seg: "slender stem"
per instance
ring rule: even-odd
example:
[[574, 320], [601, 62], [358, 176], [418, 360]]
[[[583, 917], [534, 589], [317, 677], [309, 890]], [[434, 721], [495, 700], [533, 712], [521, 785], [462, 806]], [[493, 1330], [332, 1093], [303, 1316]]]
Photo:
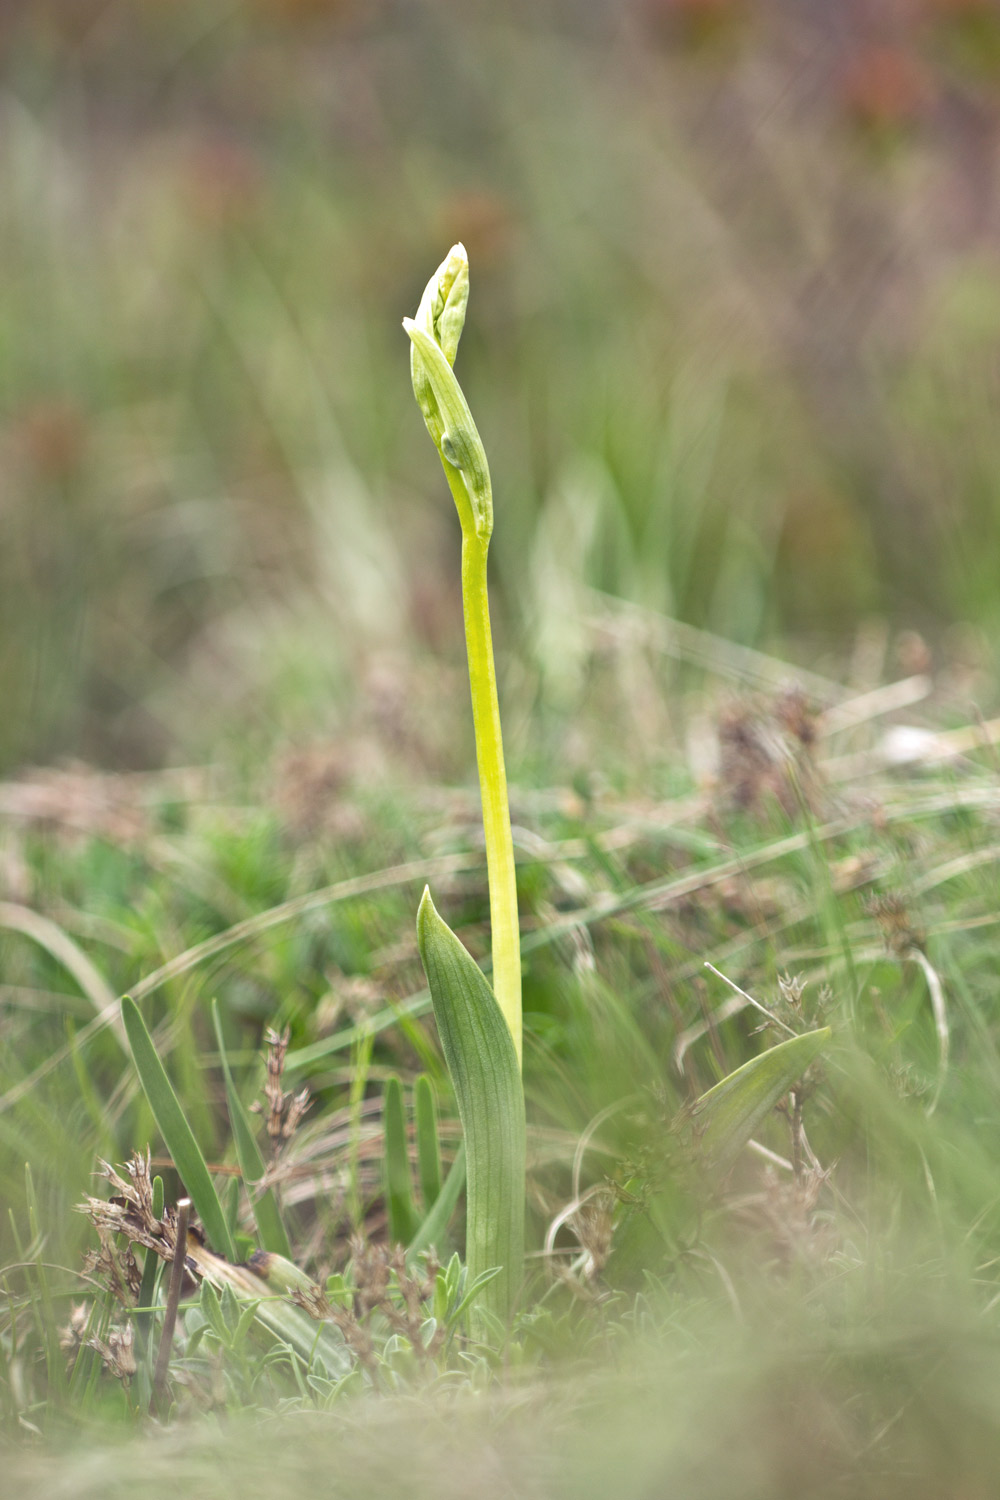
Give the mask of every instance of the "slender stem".
[[480, 783], [490, 898], [494, 994], [510, 1029], [519, 1065], [522, 1053], [521, 976], [516, 879], [488, 601], [487, 578], [488, 541], [463, 526], [462, 565], [463, 604], [478, 770]]
[[188, 1228], [191, 1200], [183, 1197], [177, 1203], [176, 1237], [175, 1251], [171, 1265], [164, 1319], [153, 1377], [153, 1392], [151, 1404], [163, 1421], [167, 1419], [170, 1404], [168, 1379], [169, 1365], [187, 1257]]

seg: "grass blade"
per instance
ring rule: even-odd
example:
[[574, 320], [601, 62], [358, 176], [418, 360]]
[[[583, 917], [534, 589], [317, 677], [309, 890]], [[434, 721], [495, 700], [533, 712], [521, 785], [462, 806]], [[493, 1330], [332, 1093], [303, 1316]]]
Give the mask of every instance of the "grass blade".
[[152, 1039], [140, 1013], [131, 998], [126, 996], [122, 1001], [122, 1019], [139, 1078], [166, 1147], [202, 1222], [209, 1243], [230, 1261], [236, 1261], [236, 1253], [226, 1218], [204, 1159], [168, 1077], [156, 1052]]
[[59, 1341], [59, 1331], [48, 1278], [48, 1270], [43, 1257], [44, 1238], [40, 1229], [40, 1220], [30, 1164], [25, 1163], [25, 1191], [30, 1240], [35, 1252], [33, 1270], [37, 1297], [33, 1297], [34, 1311], [44, 1347], [50, 1396], [56, 1405], [61, 1404], [66, 1392], [66, 1363]]
[[699, 1152], [716, 1168], [726, 1171], [749, 1140], [760, 1123], [784, 1094], [792, 1087], [830, 1038], [832, 1031], [827, 1027], [792, 1038], [771, 1048], [733, 1072], [699, 1098], [689, 1113], [697, 1134]]
[[415, 1215], [412, 1197], [412, 1187], [402, 1086], [398, 1077], [392, 1076], [386, 1081], [383, 1106], [384, 1142], [384, 1171], [390, 1243], [408, 1245], [415, 1226]]
[[253, 1302], [255, 1320], [298, 1355], [308, 1369], [316, 1362], [335, 1378], [347, 1374], [351, 1366], [351, 1359], [340, 1332], [331, 1324], [316, 1321], [286, 1296], [295, 1289], [315, 1294], [316, 1286], [301, 1269], [277, 1256], [259, 1255], [246, 1265], [232, 1265], [216, 1256], [189, 1237], [188, 1254], [197, 1272], [220, 1292], [227, 1288], [244, 1306]]
[[[161, 1262], [154, 1249], [146, 1249], [138, 1302], [139, 1308], [152, 1308]], [[148, 1344], [153, 1324], [153, 1312], [141, 1312], [136, 1315], [136, 1325], [140, 1346], [144, 1352]], [[162, 1176], [157, 1175], [152, 1182], [152, 1212], [155, 1219], [162, 1218], [164, 1207], [164, 1188]]]
[[420, 1074], [415, 1081], [414, 1103], [417, 1149], [418, 1173], [425, 1215], [431, 1212], [441, 1190], [441, 1159], [434, 1087], [430, 1078], [425, 1074]]
[[464, 1142], [460, 1145], [448, 1174], [432, 1208], [417, 1229], [411, 1239], [408, 1252], [408, 1259], [422, 1249], [433, 1247], [443, 1253], [446, 1246], [446, 1233], [466, 1179], [466, 1163]]
[[291, 1260], [293, 1255], [274, 1190], [269, 1187], [258, 1194], [254, 1190], [266, 1174], [266, 1165], [259, 1148], [250, 1118], [234, 1085], [225, 1046], [217, 1002], [212, 1000], [212, 1017], [225, 1084], [228, 1109], [241, 1174], [249, 1196], [262, 1248]]
[[72, 977], [93, 1005], [99, 1018], [108, 1020], [120, 1044], [124, 1044], [124, 1037], [115, 1007], [116, 997], [107, 982], [87, 955], [63, 929], [50, 919], [26, 907], [11, 902], [0, 902], [0, 927], [21, 933], [47, 951]]
[[442, 1046], [456, 1094], [466, 1145], [467, 1202], [466, 1255], [470, 1283], [492, 1267], [502, 1270], [484, 1289], [482, 1299], [476, 1306], [507, 1322], [522, 1280], [525, 1182], [525, 1115], [520, 1070], [509, 1027], [481, 970], [435, 909], [426, 889], [417, 916], [418, 943], [432, 998]]

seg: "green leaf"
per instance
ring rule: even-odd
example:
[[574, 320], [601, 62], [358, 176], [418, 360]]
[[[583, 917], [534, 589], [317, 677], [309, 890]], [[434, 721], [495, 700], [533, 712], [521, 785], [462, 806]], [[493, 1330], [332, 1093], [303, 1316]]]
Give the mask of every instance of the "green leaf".
[[255, 1321], [259, 1303], [251, 1302], [242, 1308], [231, 1341], [231, 1348], [234, 1353], [239, 1353], [248, 1336]]
[[219, 1196], [222, 1202], [228, 1225], [235, 1245], [239, 1230], [240, 1191], [241, 1187], [240, 1178], [234, 1175], [229, 1178], [223, 1193]]
[[[291, 1290], [315, 1291], [314, 1284], [299, 1268], [277, 1256], [262, 1252], [247, 1265], [233, 1265], [192, 1242], [191, 1253], [197, 1274], [212, 1284], [221, 1298], [220, 1309], [225, 1306], [225, 1288], [229, 1289], [243, 1308], [252, 1303], [255, 1308], [255, 1321], [296, 1352], [308, 1366], [316, 1358], [331, 1375], [343, 1375], [350, 1367], [350, 1357], [339, 1332], [330, 1325], [316, 1322], [301, 1308], [284, 1299], [282, 1294]], [[242, 1309], [238, 1320], [234, 1313], [225, 1328], [235, 1327], [242, 1318]]]
[[525, 1173], [525, 1125], [524, 1098], [518, 1062], [509, 1028], [485, 976], [436, 911], [426, 888], [416, 917], [418, 945], [429, 984], [442, 1047], [455, 1091], [464, 1132], [467, 1176], [466, 1255], [470, 1284], [495, 1266], [501, 1273], [487, 1284], [473, 1312], [482, 1309], [507, 1322], [519, 1291], [523, 1272]]
[[466, 1182], [466, 1166], [465, 1143], [461, 1142], [447, 1177], [432, 1207], [410, 1240], [408, 1259], [424, 1248], [433, 1247], [443, 1253], [445, 1249], [447, 1229], [462, 1189]]
[[241, 1173], [248, 1192], [262, 1247], [266, 1250], [291, 1260], [292, 1252], [276, 1196], [270, 1187], [256, 1195], [253, 1190], [266, 1174], [266, 1166], [259, 1148], [251, 1121], [233, 1082], [224, 1041], [217, 1001], [212, 1001], [212, 1017], [225, 1084], [228, 1109]]
[[473, 1281], [449, 1319], [449, 1325], [452, 1329], [458, 1326], [464, 1314], [482, 1294], [487, 1285], [500, 1274], [500, 1268], [496, 1267], [488, 1271], [482, 1273]]
[[199, 1300], [200, 1309], [207, 1323], [224, 1343], [228, 1343], [228, 1330], [223, 1315], [218, 1293], [210, 1281], [204, 1280], [201, 1286]]
[[696, 1132], [699, 1153], [715, 1168], [727, 1170], [763, 1119], [786, 1092], [794, 1085], [831, 1037], [830, 1028], [822, 1028], [780, 1043], [736, 1070], [699, 1098], [689, 1113]]
[[386, 1081], [383, 1104], [384, 1146], [384, 1171], [390, 1242], [404, 1246], [409, 1243], [415, 1223], [404, 1104], [402, 1086], [398, 1077], [392, 1076]]
[[418, 1172], [425, 1215], [431, 1211], [441, 1190], [441, 1163], [435, 1094], [432, 1081], [425, 1073], [416, 1078], [414, 1094], [414, 1107], [416, 1130]]
[[204, 1159], [167, 1075], [157, 1054], [150, 1034], [135, 1003], [127, 996], [122, 999], [122, 1019], [139, 1078], [166, 1147], [201, 1220], [209, 1243], [221, 1254], [234, 1262], [236, 1254], [226, 1218]]
[[[141, 1308], [152, 1308], [161, 1260], [157, 1253], [151, 1248], [146, 1248], [145, 1257], [137, 1305]], [[164, 1190], [162, 1177], [158, 1175], [152, 1180], [152, 1212], [155, 1219], [162, 1219], [164, 1206]], [[136, 1314], [136, 1324], [142, 1348], [146, 1347], [152, 1327], [153, 1314], [149, 1312]]]

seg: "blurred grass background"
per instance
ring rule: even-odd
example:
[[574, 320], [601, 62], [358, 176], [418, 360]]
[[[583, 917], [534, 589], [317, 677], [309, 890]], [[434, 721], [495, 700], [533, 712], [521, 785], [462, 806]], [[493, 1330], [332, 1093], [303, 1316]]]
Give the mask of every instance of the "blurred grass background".
[[795, 0], [513, 0], [502, 7], [462, 0], [10, 0], [0, 16], [0, 702], [0, 766], [74, 754], [112, 767], [144, 767], [212, 755], [223, 737], [254, 747], [280, 732], [328, 729], [337, 704], [380, 698], [393, 651], [460, 656], [455, 518], [412, 403], [401, 320], [453, 239], [470, 249], [474, 290], [460, 371], [491, 457], [498, 506], [492, 565], [502, 647], [525, 704], [573, 714], [586, 691], [583, 586], [593, 585], [746, 644], [842, 662], [863, 620], [918, 634], [943, 663], [987, 665], [997, 636], [998, 449], [1000, 14], [989, 0], [799, 3]]

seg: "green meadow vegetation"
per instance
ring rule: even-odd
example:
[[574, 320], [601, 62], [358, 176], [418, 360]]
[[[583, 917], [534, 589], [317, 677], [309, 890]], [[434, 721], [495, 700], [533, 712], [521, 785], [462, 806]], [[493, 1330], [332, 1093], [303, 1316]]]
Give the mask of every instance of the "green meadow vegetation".
[[270, 0], [208, 7], [27, 4], [2, 23], [0, 349], [5, 480], [0, 579], [0, 1423], [8, 1481], [29, 1496], [380, 1494], [791, 1500], [995, 1497], [1000, 1479], [1000, 812], [995, 395], [1000, 281], [976, 142], [989, 140], [1000, 36], [989, 6], [927, 4], [874, 38], [860, 23], [836, 39], [794, 7], [727, 0], [489, 9]]

